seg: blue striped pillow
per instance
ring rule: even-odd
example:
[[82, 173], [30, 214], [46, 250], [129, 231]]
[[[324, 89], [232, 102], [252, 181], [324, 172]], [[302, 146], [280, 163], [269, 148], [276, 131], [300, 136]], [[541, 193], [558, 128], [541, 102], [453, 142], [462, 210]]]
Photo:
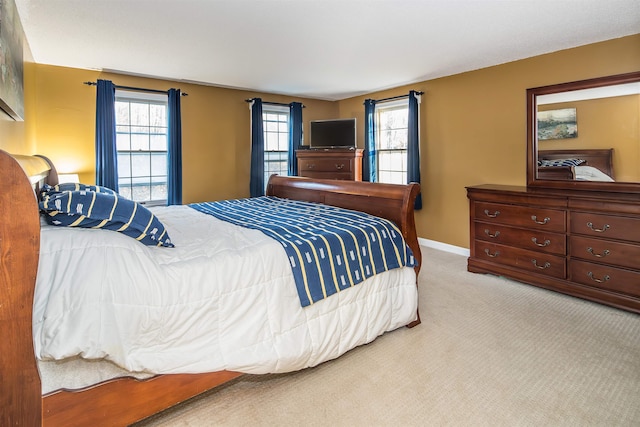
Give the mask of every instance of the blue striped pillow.
[[60, 226], [91, 228], [101, 228], [120, 232], [137, 240], [146, 245], [155, 246], [174, 247], [164, 226], [149, 210], [140, 204], [117, 194], [82, 190], [84, 191], [52, 191], [44, 194], [39, 206], [49, 224]]
[[538, 166], [546, 167], [563, 166], [577, 166], [582, 164], [586, 162], [586, 160], [573, 158], [569, 158], [567, 159], [562, 159], [550, 160], [544, 159], [538, 160]]

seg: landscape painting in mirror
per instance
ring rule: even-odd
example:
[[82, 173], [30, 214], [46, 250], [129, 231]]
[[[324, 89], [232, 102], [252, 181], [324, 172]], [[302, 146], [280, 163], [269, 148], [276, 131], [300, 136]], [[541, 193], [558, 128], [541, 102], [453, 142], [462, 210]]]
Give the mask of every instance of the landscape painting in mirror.
[[563, 109], [540, 111], [538, 113], [538, 140], [551, 140], [571, 138], [577, 138], [577, 133], [576, 108], [565, 108]]

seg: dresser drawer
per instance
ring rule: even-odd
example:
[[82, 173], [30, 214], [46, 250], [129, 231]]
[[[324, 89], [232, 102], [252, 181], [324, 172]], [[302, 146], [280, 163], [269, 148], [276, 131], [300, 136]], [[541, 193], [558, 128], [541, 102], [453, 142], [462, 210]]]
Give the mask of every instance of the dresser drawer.
[[622, 293], [636, 297], [640, 297], [640, 272], [634, 271], [587, 262], [572, 260], [570, 263], [570, 279], [575, 282], [607, 290], [618, 293]]
[[570, 236], [570, 255], [588, 261], [608, 264], [635, 269], [640, 268], [640, 245], [612, 241], [588, 237], [578, 236]]
[[495, 203], [475, 202], [475, 219], [486, 222], [517, 226], [527, 228], [559, 232], [562, 233], [566, 231], [566, 220], [565, 211], [560, 210], [540, 208], [528, 206], [508, 205]]
[[566, 262], [564, 257], [528, 250], [476, 240], [474, 243], [475, 257], [481, 260], [492, 262], [519, 268], [520, 269], [563, 279], [566, 277]]
[[343, 172], [350, 173], [352, 170], [352, 162], [348, 159], [317, 158], [313, 159], [299, 159], [299, 171], [301, 172], [305, 171], [328, 172], [334, 173], [338, 172], [343, 173]]
[[625, 240], [640, 243], [640, 218], [625, 217], [591, 213], [579, 212], [570, 212], [570, 229], [572, 233], [588, 235], [604, 238]]
[[350, 172], [343, 173], [315, 171], [300, 171], [299, 176], [316, 179], [326, 179], [349, 180], [353, 180], [353, 174], [349, 173]]
[[482, 222], [475, 222], [475, 238], [500, 244], [517, 246], [521, 248], [555, 254], [563, 256], [566, 254], [566, 238], [565, 234], [554, 233], [543, 230], [520, 229], [499, 224], [495, 224]]

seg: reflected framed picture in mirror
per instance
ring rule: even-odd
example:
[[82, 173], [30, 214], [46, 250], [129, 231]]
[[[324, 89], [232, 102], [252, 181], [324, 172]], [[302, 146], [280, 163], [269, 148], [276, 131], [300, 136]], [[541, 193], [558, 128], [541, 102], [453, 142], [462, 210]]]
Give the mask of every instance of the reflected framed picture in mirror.
[[539, 109], [537, 116], [538, 140], [554, 140], [570, 138], [577, 138], [577, 129], [576, 108], [564, 108], [562, 109], [545, 110]]

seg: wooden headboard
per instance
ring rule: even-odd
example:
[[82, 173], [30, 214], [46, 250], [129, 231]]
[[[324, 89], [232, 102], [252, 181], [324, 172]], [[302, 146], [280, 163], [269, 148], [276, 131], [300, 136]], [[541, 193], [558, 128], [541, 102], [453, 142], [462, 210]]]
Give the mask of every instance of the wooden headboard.
[[54, 185], [58, 183], [58, 174], [52, 162], [47, 157], [40, 155], [35, 155], [31, 156], [27, 155], [14, 155], [9, 155], [18, 162], [30, 181], [32, 186], [36, 192], [44, 184]]
[[32, 332], [32, 311], [40, 242], [40, 220], [34, 188], [47, 174], [51, 166], [31, 156], [12, 156], [0, 149], [0, 180], [4, 186], [0, 194], [0, 274], [0, 327], [4, 333], [0, 343], [0, 411], [4, 415], [0, 418], [2, 425], [39, 425], [41, 418], [41, 385], [34, 355]]
[[[595, 167], [609, 176], [613, 179], [615, 179], [613, 167], [613, 149], [575, 149], [571, 150], [567, 149], [561, 150], [538, 150], [538, 159], [543, 160], [553, 160], [573, 158], [583, 159], [587, 161], [584, 165]], [[540, 172], [547, 168], [538, 168], [539, 177], [541, 179]], [[551, 179], [560, 179], [560, 175], [556, 177], [548, 177]], [[568, 176], [564, 179], [573, 179], [572, 177]], [[567, 170], [572, 169], [567, 167]]]

